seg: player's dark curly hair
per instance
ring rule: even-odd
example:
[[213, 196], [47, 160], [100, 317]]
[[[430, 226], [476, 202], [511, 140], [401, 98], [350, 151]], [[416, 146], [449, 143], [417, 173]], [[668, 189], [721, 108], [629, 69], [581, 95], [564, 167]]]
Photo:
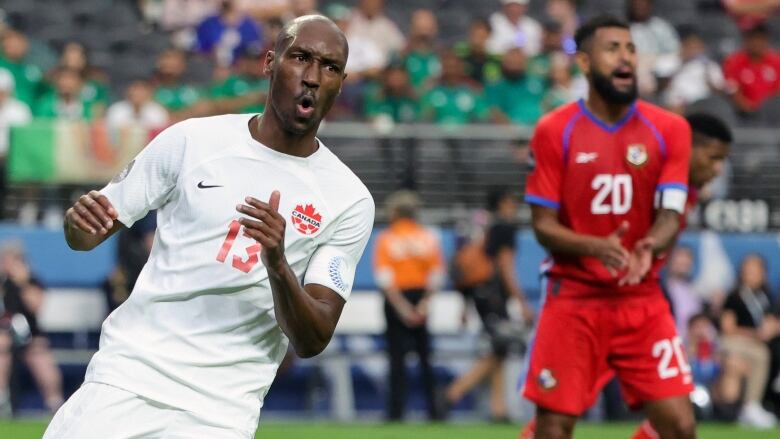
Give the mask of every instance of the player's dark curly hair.
[[588, 43], [598, 29], [605, 28], [610, 28], [614, 27], [626, 29], [630, 29], [627, 22], [613, 15], [600, 15], [591, 19], [578, 28], [574, 37], [577, 49], [578, 50], [584, 50], [584, 45]]
[[713, 115], [706, 113], [693, 113], [686, 116], [686, 119], [690, 125], [694, 136], [704, 136], [721, 141], [728, 144], [732, 143], [733, 137], [731, 130], [727, 124], [719, 118]]

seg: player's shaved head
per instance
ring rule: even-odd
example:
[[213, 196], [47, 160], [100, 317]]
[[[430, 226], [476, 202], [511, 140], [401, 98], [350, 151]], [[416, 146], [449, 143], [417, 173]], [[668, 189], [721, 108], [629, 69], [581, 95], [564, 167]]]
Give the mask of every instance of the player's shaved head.
[[326, 17], [321, 15], [305, 15], [294, 19], [288, 22], [280, 31], [275, 41], [274, 50], [277, 54], [281, 54], [286, 50], [297, 35], [307, 26], [314, 24], [324, 25], [338, 35], [343, 45], [345, 55], [348, 55], [348, 45], [346, 37], [341, 29], [333, 21]]

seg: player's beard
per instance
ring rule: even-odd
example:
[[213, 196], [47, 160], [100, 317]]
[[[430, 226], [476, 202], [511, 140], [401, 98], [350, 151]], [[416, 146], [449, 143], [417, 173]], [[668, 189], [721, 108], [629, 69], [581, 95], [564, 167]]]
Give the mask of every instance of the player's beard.
[[626, 105], [630, 104], [637, 99], [638, 91], [636, 77], [634, 77], [633, 86], [627, 91], [621, 91], [615, 88], [611, 80], [611, 75], [603, 75], [595, 70], [591, 72], [592, 78], [592, 86], [599, 95], [608, 102], [619, 105]]

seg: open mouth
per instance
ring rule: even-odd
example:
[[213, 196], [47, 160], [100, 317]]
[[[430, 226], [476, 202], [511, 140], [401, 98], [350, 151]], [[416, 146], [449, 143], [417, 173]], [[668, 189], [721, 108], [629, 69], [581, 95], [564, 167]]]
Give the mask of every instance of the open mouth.
[[634, 74], [631, 70], [625, 69], [627, 70], [621, 70], [615, 71], [612, 75], [613, 81], [618, 84], [625, 85], [632, 85], [635, 78]]
[[634, 76], [632, 72], [628, 71], [618, 71], [613, 74], [614, 77], [624, 79], [633, 79]]
[[305, 95], [300, 98], [296, 107], [299, 114], [306, 117], [310, 116], [314, 111], [315, 100], [313, 96]]

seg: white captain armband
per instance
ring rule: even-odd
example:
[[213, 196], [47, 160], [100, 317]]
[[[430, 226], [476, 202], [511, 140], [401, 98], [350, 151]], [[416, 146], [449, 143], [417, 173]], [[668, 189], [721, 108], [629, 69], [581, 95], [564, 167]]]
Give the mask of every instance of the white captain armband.
[[666, 209], [675, 211], [684, 215], [686, 207], [688, 192], [687, 186], [682, 184], [663, 184], [658, 186], [655, 195], [655, 209]]

